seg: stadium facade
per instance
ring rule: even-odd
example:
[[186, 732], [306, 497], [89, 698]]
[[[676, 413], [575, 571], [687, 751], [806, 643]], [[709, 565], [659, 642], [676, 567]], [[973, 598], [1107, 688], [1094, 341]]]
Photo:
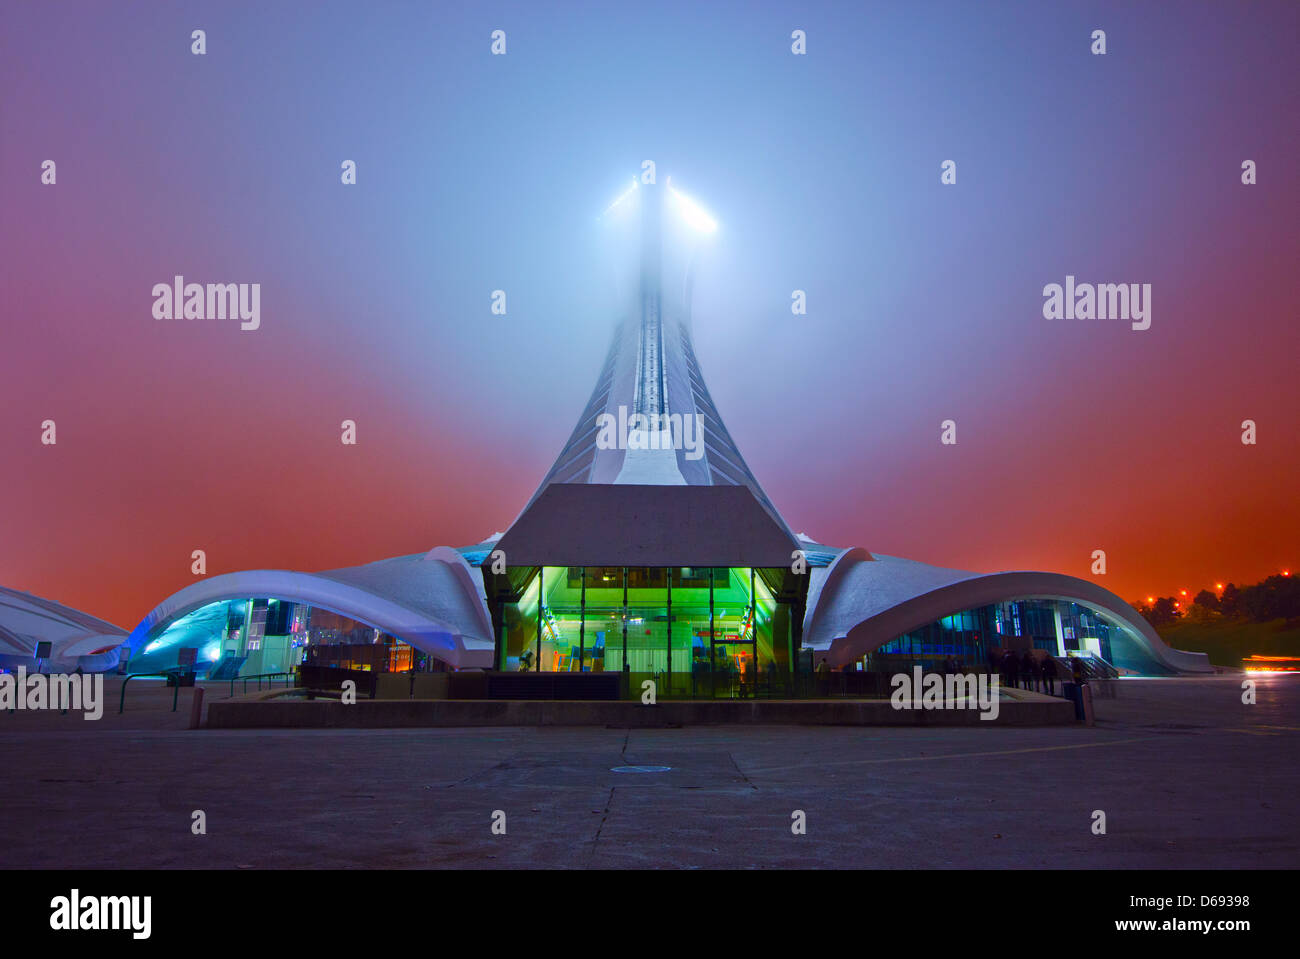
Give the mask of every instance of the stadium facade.
[[1128, 673], [1166, 675], [1212, 671], [1204, 655], [1170, 649], [1131, 605], [1091, 581], [1045, 572], [969, 573], [822, 543], [793, 532], [750, 470], [710, 396], [691, 339], [690, 305], [694, 257], [716, 225], [706, 212], [672, 185], [637, 182], [606, 211], [604, 219], [623, 270], [616, 283], [625, 306], [589, 400], [555, 462], [511, 526], [483, 542], [317, 573], [257, 569], [206, 578], [168, 597], [147, 615], [122, 646], [133, 671], [172, 668], [185, 649], [211, 677], [284, 671], [302, 663], [386, 672], [463, 670], [625, 675], [627, 692], [653, 677], [662, 695], [779, 694], [821, 666], [868, 671], [955, 660], [981, 667], [997, 649], [1040, 650]]

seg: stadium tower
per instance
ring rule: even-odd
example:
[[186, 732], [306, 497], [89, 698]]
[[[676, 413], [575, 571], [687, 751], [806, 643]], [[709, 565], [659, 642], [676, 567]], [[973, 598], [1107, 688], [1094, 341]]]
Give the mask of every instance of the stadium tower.
[[[578, 579], [578, 593], [607, 592], [612, 581], [621, 589], [626, 569], [633, 568], [629, 618], [645, 604], [660, 612], [624, 650], [622, 622], [616, 623], [617, 649], [611, 649], [608, 630], [598, 629], [597, 656], [625, 672], [653, 672], [673, 686], [689, 674], [724, 657], [737, 669], [757, 669], [760, 659], [788, 668], [796, 635], [785, 635], [778, 650], [755, 647], [756, 592], [762, 592], [788, 634], [801, 613], [808, 578], [795, 568], [801, 545], [746, 464], [708, 392], [692, 342], [690, 308], [694, 260], [716, 225], [714, 219], [669, 181], [661, 185], [636, 182], [604, 213], [609, 231], [631, 241], [630, 269], [617, 283], [624, 306], [591, 396], [558, 457], [517, 519], [496, 544], [498, 575], [485, 563], [497, 633], [509, 632], [509, 613], [523, 601], [525, 619], [536, 615], [526, 598], [534, 587], [543, 595], [538, 635], [498, 647], [498, 668], [511, 669], [519, 656], [525, 668], [566, 666], [581, 672], [590, 668], [584, 616], [580, 615], [576, 644], [564, 641], [564, 618], [545, 611], [557, 607], [545, 580], [549, 568], [564, 569], [564, 579]], [[703, 609], [710, 584], [714, 595], [712, 620], [690, 624], [668, 611], [674, 587], [679, 601]], [[720, 631], [716, 598], [725, 589], [739, 618]]]

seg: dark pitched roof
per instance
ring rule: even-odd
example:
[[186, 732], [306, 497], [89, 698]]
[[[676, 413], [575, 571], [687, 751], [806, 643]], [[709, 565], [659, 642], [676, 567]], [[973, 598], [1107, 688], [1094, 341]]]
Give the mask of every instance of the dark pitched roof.
[[498, 544], [509, 566], [737, 566], [786, 567], [799, 543], [773, 519], [746, 486], [659, 486], [584, 484], [549, 484], [511, 527]]

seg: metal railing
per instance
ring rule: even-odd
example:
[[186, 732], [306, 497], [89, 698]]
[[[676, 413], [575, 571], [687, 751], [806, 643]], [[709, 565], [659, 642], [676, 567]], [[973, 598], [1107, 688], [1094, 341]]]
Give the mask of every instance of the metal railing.
[[174, 687], [172, 712], [176, 711], [180, 686], [180, 678], [182, 674], [176, 671], [171, 672], [151, 673], [135, 673], [127, 675], [123, 681], [119, 706], [119, 714], [123, 713], [127, 685], [131, 679], [142, 677], [157, 677], [166, 679], [175, 677], [176, 681]]
[[230, 697], [234, 696], [234, 683], [242, 680], [244, 684], [243, 691], [247, 692], [249, 680], [256, 679], [258, 683], [258, 690], [261, 690], [261, 680], [264, 678], [268, 679], [268, 688], [273, 688], [273, 678], [285, 677], [285, 687], [290, 686], [295, 678], [295, 672], [277, 672], [235, 677], [230, 680]]

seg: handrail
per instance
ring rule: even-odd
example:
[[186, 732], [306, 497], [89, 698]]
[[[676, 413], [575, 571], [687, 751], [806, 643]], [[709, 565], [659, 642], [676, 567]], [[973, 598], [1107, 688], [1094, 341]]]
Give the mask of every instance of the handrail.
[[270, 680], [279, 677], [286, 677], [285, 685], [288, 687], [295, 676], [295, 673], [288, 671], [282, 671], [246, 676], [239, 676], [233, 677], [230, 681], [230, 691], [229, 695], [233, 698], [233, 687], [235, 682], [241, 680], [244, 682], [244, 691], [247, 692], [247, 682], [251, 679], [258, 679], [258, 689], [261, 690], [261, 680], [268, 677], [268, 687], [272, 685]]
[[139, 677], [154, 677], [169, 678], [173, 676], [178, 677], [174, 690], [172, 711], [176, 712], [177, 706], [181, 672], [174, 670], [169, 672], [151, 673], [135, 673], [127, 675], [122, 684], [119, 708], [119, 714], [123, 713], [126, 688], [130, 680]]

